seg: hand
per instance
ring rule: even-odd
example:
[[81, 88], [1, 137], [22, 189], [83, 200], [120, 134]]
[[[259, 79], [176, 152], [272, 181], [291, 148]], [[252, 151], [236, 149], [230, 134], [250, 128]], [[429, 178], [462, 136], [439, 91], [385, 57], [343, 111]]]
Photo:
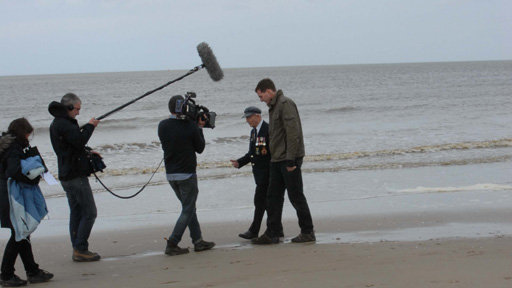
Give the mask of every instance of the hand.
[[233, 167], [238, 168], [239, 168], [239, 164], [238, 161], [234, 160], [230, 160]]
[[90, 119], [88, 123], [94, 125], [92, 126], [97, 127], [98, 123], [99, 125], [100, 120], [97, 120], [97, 119], [93, 117], [93, 118]]
[[91, 149], [90, 153], [98, 155], [101, 159], [102, 158], [100, 153], [96, 151], [92, 150]]
[[197, 121], [198, 126], [202, 128], [206, 125], [206, 120], [207, 119], [203, 120], [203, 117], [199, 117]]
[[292, 167], [286, 167], [287, 171], [290, 172], [294, 171], [297, 167], [298, 166], [294, 166]]

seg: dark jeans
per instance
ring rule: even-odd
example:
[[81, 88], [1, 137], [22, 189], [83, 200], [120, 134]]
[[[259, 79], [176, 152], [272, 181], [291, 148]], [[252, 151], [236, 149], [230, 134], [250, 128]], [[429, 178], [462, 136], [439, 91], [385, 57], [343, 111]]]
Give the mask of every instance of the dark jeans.
[[14, 276], [15, 269], [14, 267], [18, 254], [22, 260], [25, 269], [28, 274], [33, 274], [37, 273], [39, 269], [39, 265], [35, 262], [29, 237], [27, 239], [17, 242], [15, 240], [15, 233], [13, 228], [11, 226], [11, 236], [9, 240], [6, 245], [2, 261], [1, 270], [1, 276], [2, 280], [8, 280]]
[[296, 211], [299, 225], [301, 229], [301, 233], [309, 233], [313, 232], [313, 224], [311, 215], [307, 201], [303, 192], [303, 184], [301, 171], [302, 159], [297, 159], [297, 167], [294, 171], [290, 172], [287, 171], [287, 161], [277, 162], [272, 162], [270, 168], [270, 178], [269, 189], [267, 193], [268, 209], [267, 229], [266, 234], [272, 237], [278, 237], [281, 221], [285, 190], [287, 190], [289, 199]]
[[194, 244], [203, 239], [202, 238], [201, 230], [196, 213], [196, 202], [198, 195], [198, 187], [197, 176], [195, 175], [185, 180], [175, 181], [169, 181], [170, 184], [182, 206], [182, 210], [169, 239], [172, 243], [177, 245], [181, 240], [185, 230], [188, 226], [190, 232], [190, 236]]
[[88, 240], [97, 215], [97, 210], [91, 188], [87, 177], [79, 177], [68, 181], [61, 181], [61, 184], [66, 193], [70, 210], [70, 219], [69, 226], [71, 242], [74, 249], [81, 251], [87, 251], [89, 245]]

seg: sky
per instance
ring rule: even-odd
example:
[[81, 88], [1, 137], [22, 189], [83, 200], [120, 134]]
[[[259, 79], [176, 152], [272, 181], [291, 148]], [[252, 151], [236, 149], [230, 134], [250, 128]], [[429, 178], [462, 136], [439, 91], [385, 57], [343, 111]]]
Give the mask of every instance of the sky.
[[196, 48], [197, 44], [207, 41], [223, 68], [352, 64], [422, 62], [512, 60], [512, 0], [264, 0], [107, 0], [99, 1], [71, 0], [40, 0], [28, 1], [0, 0], [0, 75], [18, 75], [190, 69], [201, 64]]

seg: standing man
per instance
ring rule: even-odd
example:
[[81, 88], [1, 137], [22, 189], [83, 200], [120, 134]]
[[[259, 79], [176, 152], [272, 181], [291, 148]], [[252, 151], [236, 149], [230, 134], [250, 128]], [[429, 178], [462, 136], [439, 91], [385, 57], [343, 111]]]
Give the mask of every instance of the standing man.
[[70, 208], [70, 221], [69, 225], [71, 241], [73, 248], [72, 260], [79, 262], [83, 262], [98, 261], [101, 256], [96, 253], [89, 251], [89, 245], [88, 240], [97, 215], [97, 211], [94, 199], [88, 178], [90, 174], [89, 165], [86, 155], [86, 145], [99, 121], [93, 118], [85, 125], [81, 129], [75, 117], [79, 114], [81, 107], [81, 101], [79, 97], [71, 92], [62, 97], [60, 102], [53, 101], [49, 106], [49, 112], [55, 117], [50, 126], [50, 136], [52, 145], [57, 157], [58, 163], [59, 179], [68, 199], [68, 203]]
[[[266, 208], [266, 200], [269, 181], [269, 173], [271, 155], [269, 147], [268, 124], [261, 118], [261, 110], [253, 106], [245, 108], [243, 117], [245, 117], [247, 122], [252, 129], [250, 137], [249, 150], [244, 156], [236, 160], [230, 160], [233, 167], [240, 168], [249, 163], [252, 163], [252, 170], [256, 185], [254, 200], [255, 209], [253, 221], [248, 231], [239, 234], [239, 237], [246, 239], [252, 239], [258, 237], [261, 224]], [[282, 236], [282, 225], [279, 236]]]
[[255, 90], [260, 100], [269, 106], [269, 127], [270, 147], [272, 151], [270, 170], [270, 183], [267, 198], [268, 212], [267, 229], [263, 235], [253, 240], [253, 244], [272, 244], [279, 243], [278, 236], [283, 206], [285, 189], [287, 190], [289, 199], [296, 211], [301, 231], [299, 235], [291, 240], [293, 243], [312, 242], [316, 241], [312, 219], [306, 198], [303, 192], [303, 185], [301, 171], [301, 167], [305, 153], [301, 123], [298, 111], [295, 103], [283, 94], [282, 90], [276, 91], [275, 85], [271, 79], [266, 78], [260, 81]]
[[172, 256], [188, 253], [188, 248], [181, 248], [177, 245], [181, 240], [185, 230], [188, 226], [194, 246], [194, 251], [197, 252], [212, 249], [216, 243], [204, 241], [202, 235], [196, 212], [196, 202], [198, 195], [198, 185], [196, 171], [197, 162], [196, 153], [202, 153], [205, 147], [205, 141], [202, 130], [206, 122], [204, 119], [198, 118], [196, 122], [189, 119], [184, 119], [181, 109], [184, 101], [183, 95], [172, 96], [169, 102], [169, 109], [171, 113], [171, 118], [160, 121], [158, 129], [158, 134], [164, 153], [165, 165], [167, 178], [182, 206], [182, 211], [167, 242], [165, 254]]

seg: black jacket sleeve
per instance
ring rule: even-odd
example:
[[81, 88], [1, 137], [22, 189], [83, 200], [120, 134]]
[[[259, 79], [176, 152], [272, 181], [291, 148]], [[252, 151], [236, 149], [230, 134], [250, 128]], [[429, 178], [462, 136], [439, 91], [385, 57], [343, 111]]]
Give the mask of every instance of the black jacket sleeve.
[[238, 159], [237, 160], [237, 161], [239, 165], [239, 169], [251, 162], [252, 147], [253, 147], [251, 140], [249, 142], [249, 151], [242, 157]]
[[65, 124], [61, 126], [61, 133], [60, 133], [66, 142], [72, 145], [76, 150], [84, 149], [92, 134], [94, 130], [94, 125], [87, 123], [89, 124], [84, 125], [83, 129], [81, 130], [70, 122], [62, 122]]
[[[193, 144], [194, 142], [194, 148], [196, 152], [200, 154], [204, 151], [205, 147], [205, 141], [203, 132], [202, 128], [198, 127], [197, 126], [197, 130], [195, 134]], [[191, 125], [196, 125], [196, 124], [192, 122], [193, 124]]]

